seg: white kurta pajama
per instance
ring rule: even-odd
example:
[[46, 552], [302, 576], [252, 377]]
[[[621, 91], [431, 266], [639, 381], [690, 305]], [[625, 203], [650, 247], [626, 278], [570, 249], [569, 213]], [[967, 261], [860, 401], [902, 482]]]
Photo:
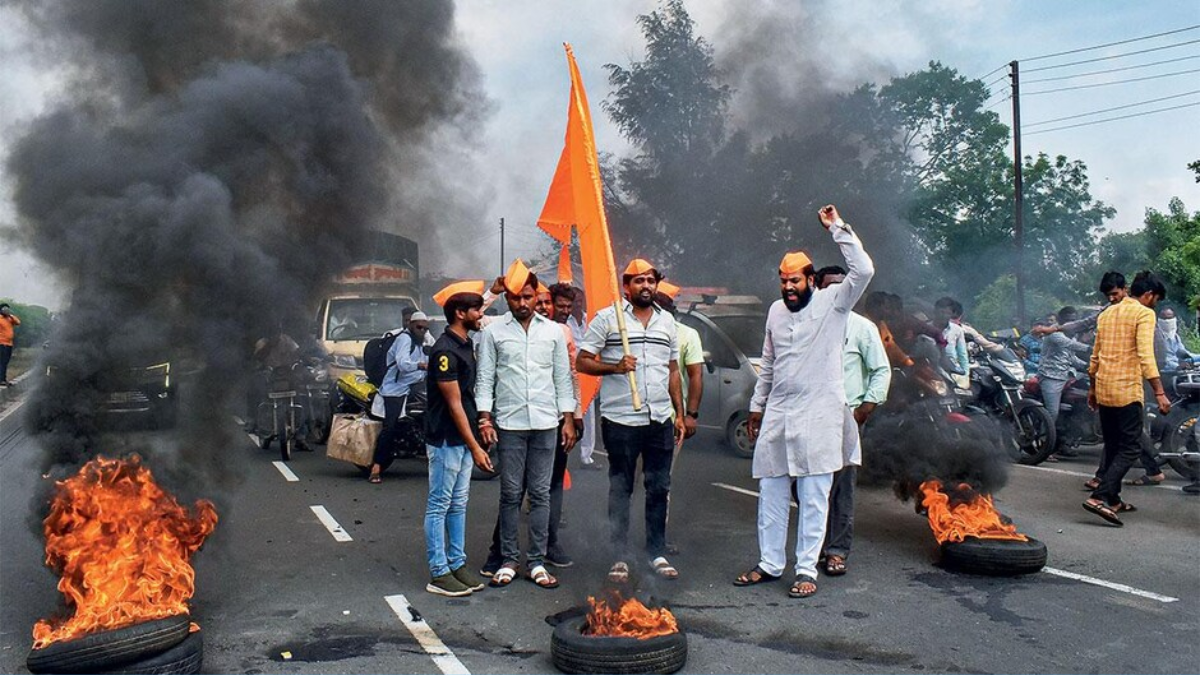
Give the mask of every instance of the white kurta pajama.
[[809, 304], [798, 312], [791, 312], [781, 299], [774, 302], [768, 313], [760, 374], [749, 410], [764, 413], [753, 457], [753, 477], [760, 480], [758, 527], [761, 569], [774, 576], [781, 576], [786, 565], [786, 545], [792, 481], [796, 480], [800, 511], [797, 525], [796, 574], [817, 578], [817, 558], [825, 535], [829, 493], [833, 473], [848, 465], [861, 464], [858, 429], [846, 400], [842, 354], [849, 312], [864, 293], [875, 268], [850, 226], [840, 222], [829, 229], [847, 264], [848, 272], [843, 283], [813, 291]]

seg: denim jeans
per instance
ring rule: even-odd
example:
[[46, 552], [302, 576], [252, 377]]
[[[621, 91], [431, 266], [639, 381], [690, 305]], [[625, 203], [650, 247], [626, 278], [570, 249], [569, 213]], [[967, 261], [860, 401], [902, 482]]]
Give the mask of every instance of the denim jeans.
[[[569, 453], [562, 451], [562, 424], [560, 423], [558, 433], [551, 479], [549, 496], [550, 502], [546, 553], [562, 552], [558, 542], [558, 531], [562, 516], [564, 489], [564, 481]], [[500, 516], [498, 512], [485, 569], [498, 569], [504, 561], [501, 543]]]
[[630, 426], [602, 419], [601, 430], [603, 442], [609, 456], [609, 488], [608, 514], [610, 529], [610, 543], [617, 560], [625, 560], [630, 553], [628, 546], [630, 502], [640, 456], [644, 475], [646, 552], [651, 559], [661, 556], [665, 553], [665, 535], [674, 445], [673, 424], [669, 421], [661, 423], [652, 422], [642, 426]]
[[1143, 407], [1141, 403], [1135, 403], [1120, 407], [1099, 406], [1099, 414], [1104, 440], [1104, 452], [1099, 487], [1093, 491], [1091, 496], [1111, 506], [1119, 505], [1122, 481], [1129, 470], [1138, 460], [1143, 450], [1142, 438], [1143, 434]]
[[424, 525], [427, 555], [431, 576], [435, 578], [459, 568], [466, 563], [465, 544], [465, 522], [473, 460], [470, 452], [465, 445], [444, 445], [438, 446], [426, 445], [429, 467], [429, 488]]
[[13, 353], [14, 347], [11, 345], [0, 345], [0, 382], [7, 381], [7, 370]]
[[527, 552], [527, 563], [530, 568], [543, 564], [547, 549], [550, 512], [550, 489], [557, 433], [555, 429], [522, 431], [498, 429], [498, 453], [500, 457], [501, 494], [500, 499], [500, 527], [501, 553], [505, 564], [517, 565], [520, 560], [519, 533], [521, 498], [527, 493], [530, 505], [529, 522], [529, 544]]

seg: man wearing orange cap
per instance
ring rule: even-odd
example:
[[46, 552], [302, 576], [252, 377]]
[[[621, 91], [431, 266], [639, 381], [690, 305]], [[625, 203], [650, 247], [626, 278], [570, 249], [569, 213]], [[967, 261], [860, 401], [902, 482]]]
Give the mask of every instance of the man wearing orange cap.
[[[685, 435], [683, 403], [678, 365], [679, 347], [674, 318], [655, 304], [655, 294], [662, 275], [648, 262], [639, 258], [628, 265], [622, 277], [626, 299], [621, 303], [631, 355], [625, 355], [615, 307], [607, 307], [597, 312], [580, 346], [576, 364], [580, 373], [603, 377], [600, 390], [601, 434], [608, 454], [610, 486], [608, 508], [612, 547], [616, 560], [609, 572], [609, 580], [619, 583], [629, 580], [628, 545], [629, 510], [638, 461], [642, 460], [645, 492], [646, 552], [653, 572], [664, 579], [676, 579], [679, 573], [666, 558], [665, 533], [674, 447]], [[635, 409], [627, 373], [633, 371], [642, 405]]]
[[679, 286], [663, 281], [658, 286], [657, 304], [675, 317], [680, 351], [678, 363], [686, 412], [685, 419], [685, 438], [691, 438], [696, 432], [703, 392], [702, 367], [704, 363], [703, 347], [699, 331], [679, 321], [675, 300], [681, 290]]
[[470, 332], [479, 330], [482, 303], [483, 281], [454, 283], [435, 294], [434, 299], [443, 309], [448, 325], [430, 351], [426, 381], [427, 401], [425, 424], [429, 477], [429, 487], [424, 524], [428, 563], [432, 579], [426, 588], [427, 592], [455, 597], [482, 590], [484, 585], [466, 566], [465, 541], [465, 523], [472, 462], [487, 472], [492, 470], [491, 461], [476, 435], [474, 422], [477, 415], [474, 394], [477, 364]]
[[567, 451], [575, 444], [574, 414], [576, 402], [566, 341], [561, 327], [535, 311], [539, 283], [535, 274], [517, 259], [505, 274], [505, 297], [510, 313], [491, 321], [480, 334], [479, 371], [476, 386], [480, 430], [485, 442], [496, 444], [501, 464], [500, 539], [503, 564], [492, 577], [492, 586], [507, 586], [516, 576], [520, 563], [519, 526], [522, 495], [528, 495], [530, 507], [529, 522], [528, 577], [541, 588], [557, 588], [558, 582], [545, 568], [550, 512], [550, 492], [559, 424], [562, 420], [562, 444]]
[[771, 306], [767, 320], [759, 378], [750, 406], [748, 429], [751, 440], [756, 440], [752, 473], [760, 482], [758, 521], [760, 562], [733, 582], [741, 587], [781, 578], [787, 561], [786, 547], [793, 481], [799, 498], [795, 577], [788, 596], [802, 598], [815, 594], [818, 556], [826, 533], [829, 494], [834, 473], [861, 460], [857, 427], [846, 397], [842, 353], [849, 313], [862, 295], [875, 270], [857, 235], [844, 222], [833, 205], [821, 209], [818, 216], [845, 258], [848, 271], [842, 283], [816, 290], [813, 265], [805, 253], [787, 253], [780, 266], [781, 298]]

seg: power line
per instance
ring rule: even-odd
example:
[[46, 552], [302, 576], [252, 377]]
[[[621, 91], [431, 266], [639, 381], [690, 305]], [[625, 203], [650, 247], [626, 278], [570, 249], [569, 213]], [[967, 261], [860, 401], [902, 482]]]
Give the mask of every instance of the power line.
[[1009, 95], [993, 103], [985, 108], [985, 110], [990, 110], [995, 107], [1007, 101], [1011, 100], [1012, 96]]
[[1200, 54], [1189, 56], [1124, 67], [1057, 77], [1045, 78], [1025, 81], [1026, 84], [1066, 80], [1096, 75], [1106, 74], [1138, 69], [1200, 58]]
[[1187, 92], [1115, 107], [1041, 121], [1024, 125], [1026, 128], [1040, 126], [1053, 123], [1121, 110], [1184, 97], [1200, 93], [1200, 89]]
[[1027, 73], [1044, 71], [1078, 65], [1121, 58], [1164, 50], [1199, 43], [1200, 39], [1197, 39], [1163, 46], [1119, 54], [1107, 56], [1036, 68], [1026, 70]]
[[1063, 130], [1115, 121], [1132, 118], [1145, 116], [1158, 113], [1185, 108], [1200, 106], [1200, 102], [1185, 104], [1121, 116], [1057, 127], [1029, 132], [1025, 135], [1031, 135]]
[[1025, 62], [1041, 60], [1061, 56], [1078, 53], [1150, 39], [1179, 33], [1186, 32], [1200, 28], [1200, 24], [1146, 36], [1118, 41], [1104, 44], [1061, 52], [1022, 59]]
[[1085, 85], [1081, 85], [1034, 92], [1027, 92], [1023, 95], [1029, 96], [1056, 93], [1066, 91], [1084, 89], [1152, 80], [1193, 73], [1200, 72], [1200, 68], [1190, 70], [1182, 71], [1138, 78], [1133, 78], [1108, 82]]
[[999, 72], [1005, 68], [1007, 68], [1009, 64], [1006, 63], [994, 69], [983, 75], [974, 79], [982, 80], [990, 76], [995, 73]]
[[1004, 80], [1008, 79], [1009, 75], [1007, 73], [1002, 75], [994, 80], [986, 84], [985, 86], [989, 91], [992, 86]]

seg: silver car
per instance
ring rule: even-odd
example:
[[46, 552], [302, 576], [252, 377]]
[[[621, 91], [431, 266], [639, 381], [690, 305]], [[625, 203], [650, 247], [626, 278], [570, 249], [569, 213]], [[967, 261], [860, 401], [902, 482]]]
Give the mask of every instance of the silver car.
[[705, 357], [703, 395], [697, 426], [722, 431], [728, 445], [738, 457], [753, 457], [753, 446], [747, 432], [749, 402], [755, 386], [760, 365], [765, 326], [765, 316], [760, 299], [750, 296], [729, 296], [717, 298], [706, 296], [703, 300], [689, 302], [683, 298], [677, 301], [678, 321], [699, 331]]

